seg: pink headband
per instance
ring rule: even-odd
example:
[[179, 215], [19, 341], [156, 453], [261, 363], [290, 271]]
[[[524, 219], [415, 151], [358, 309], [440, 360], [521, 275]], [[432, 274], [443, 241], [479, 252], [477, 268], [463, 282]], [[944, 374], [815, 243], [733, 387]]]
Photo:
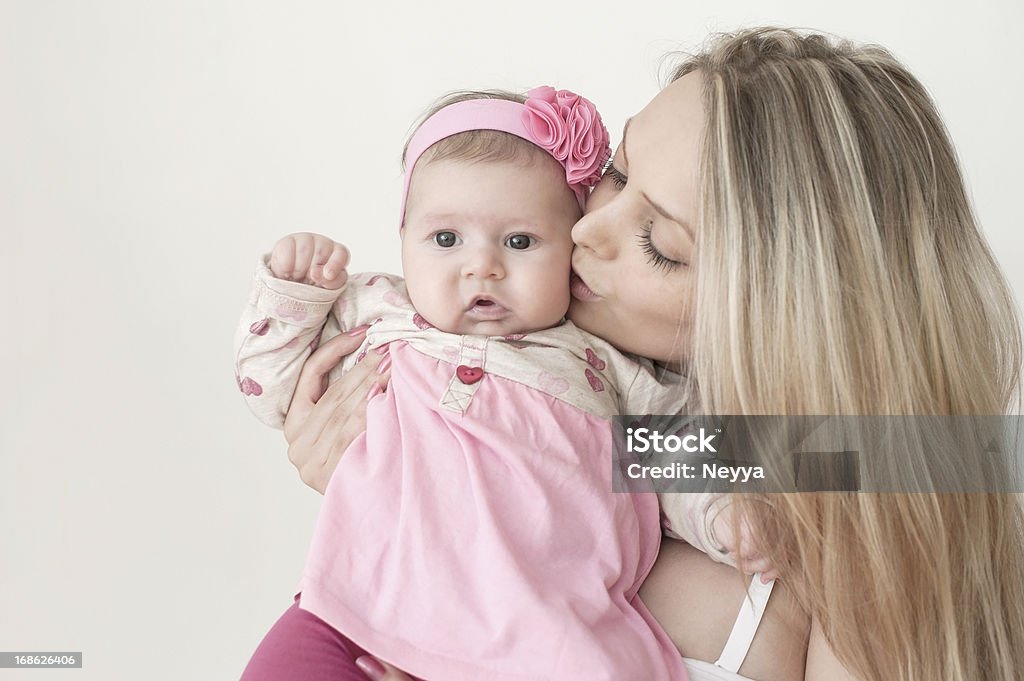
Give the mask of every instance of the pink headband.
[[475, 130], [493, 130], [505, 132], [526, 140], [543, 149], [564, 166], [567, 184], [574, 191], [582, 210], [589, 188], [599, 181], [603, 165], [610, 156], [609, 135], [593, 102], [570, 91], [544, 86], [529, 90], [525, 104], [499, 99], [477, 99], [459, 102], [445, 107], [426, 120], [413, 135], [406, 152], [406, 167], [399, 225], [403, 225], [409, 186], [414, 167], [420, 156], [431, 146], [441, 140], [459, 133]]

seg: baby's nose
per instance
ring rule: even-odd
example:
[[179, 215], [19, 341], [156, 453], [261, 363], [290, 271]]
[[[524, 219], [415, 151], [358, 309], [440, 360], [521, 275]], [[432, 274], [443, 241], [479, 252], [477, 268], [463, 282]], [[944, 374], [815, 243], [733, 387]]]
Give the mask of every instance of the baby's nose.
[[480, 248], [470, 253], [462, 269], [463, 277], [498, 279], [503, 278], [505, 274], [502, 259], [495, 249], [487, 248]]

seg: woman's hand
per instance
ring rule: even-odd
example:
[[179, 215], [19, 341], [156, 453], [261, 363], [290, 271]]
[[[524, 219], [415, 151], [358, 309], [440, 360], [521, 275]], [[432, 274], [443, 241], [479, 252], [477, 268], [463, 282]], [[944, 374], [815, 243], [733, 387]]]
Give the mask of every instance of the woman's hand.
[[356, 659], [356, 664], [359, 668], [367, 677], [371, 681], [412, 681], [412, 678], [400, 670], [369, 655], [365, 655]]
[[335, 337], [324, 343], [308, 358], [302, 370], [284, 425], [284, 435], [289, 444], [288, 455], [304, 483], [323, 494], [343, 452], [366, 427], [366, 404], [368, 396], [386, 389], [390, 374], [390, 356], [372, 351], [341, 379], [327, 388], [327, 375], [344, 357], [357, 349], [362, 342], [367, 327], [363, 326]]

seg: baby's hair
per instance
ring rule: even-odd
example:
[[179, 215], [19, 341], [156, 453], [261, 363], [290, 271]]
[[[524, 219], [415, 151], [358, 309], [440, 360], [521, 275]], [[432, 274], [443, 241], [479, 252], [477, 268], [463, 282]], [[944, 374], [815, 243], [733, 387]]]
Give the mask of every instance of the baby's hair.
[[[547, 152], [526, 140], [506, 132], [491, 130], [470, 130], [447, 137], [432, 145], [419, 159], [419, 163], [446, 160], [477, 162], [501, 162], [510, 161], [528, 164], [539, 158], [551, 158]], [[483, 99], [494, 99], [525, 103], [527, 96], [507, 91], [498, 90], [470, 91], [450, 92], [436, 101], [418, 120], [403, 148], [402, 165], [404, 170], [410, 141], [425, 121], [444, 108], [460, 102]]]

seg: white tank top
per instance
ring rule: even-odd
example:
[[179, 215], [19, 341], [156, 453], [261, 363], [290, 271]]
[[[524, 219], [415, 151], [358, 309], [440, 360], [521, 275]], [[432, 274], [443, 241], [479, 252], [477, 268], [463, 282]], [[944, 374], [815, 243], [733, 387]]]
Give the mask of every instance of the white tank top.
[[747, 597], [743, 602], [729, 637], [718, 660], [714, 663], [684, 657], [682, 659], [692, 681], [754, 681], [739, 674], [738, 670], [746, 656], [765, 610], [774, 585], [774, 580], [762, 585], [759, 574], [755, 574], [747, 590]]

